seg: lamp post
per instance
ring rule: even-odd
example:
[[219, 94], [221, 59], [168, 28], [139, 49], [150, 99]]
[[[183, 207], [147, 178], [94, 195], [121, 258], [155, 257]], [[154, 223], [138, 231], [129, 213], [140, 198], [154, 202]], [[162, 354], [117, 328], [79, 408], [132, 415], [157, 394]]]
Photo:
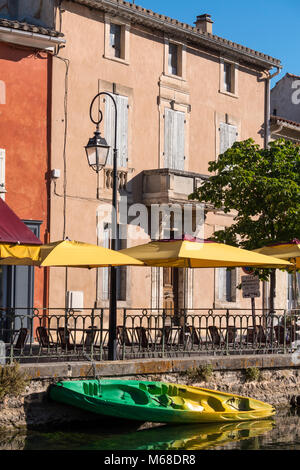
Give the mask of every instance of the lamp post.
[[[90, 138], [88, 143], [85, 147], [88, 162], [92, 169], [98, 174], [100, 170], [104, 168], [106, 164], [110, 147], [104, 138], [100, 136], [99, 126], [103, 119], [103, 113], [99, 108], [99, 119], [95, 121], [92, 115], [93, 106], [96, 99], [103, 95], [108, 96], [112, 101], [114, 105], [115, 115], [115, 119], [113, 159], [113, 180], [112, 203], [112, 243], [111, 247], [114, 251], [119, 248], [119, 232], [117, 218], [117, 187], [118, 183], [117, 170], [117, 109], [116, 103], [112, 95], [106, 92], [99, 92], [93, 99], [90, 106], [90, 119], [96, 126], [94, 137]], [[117, 352], [117, 337], [116, 333], [117, 319], [117, 267], [111, 266], [110, 291], [109, 323], [108, 360], [116, 360]]]

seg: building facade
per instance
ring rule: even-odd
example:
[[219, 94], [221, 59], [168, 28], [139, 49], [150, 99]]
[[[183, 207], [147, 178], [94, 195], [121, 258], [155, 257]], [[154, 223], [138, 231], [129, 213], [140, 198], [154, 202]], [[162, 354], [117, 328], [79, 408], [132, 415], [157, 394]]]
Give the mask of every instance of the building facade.
[[[0, 181], [0, 195], [14, 212], [33, 232], [44, 244], [49, 238], [49, 172], [50, 152], [51, 80], [52, 62], [51, 53], [54, 49], [54, 44], [58, 44], [62, 40], [53, 29], [53, 16], [51, 24], [45, 24], [44, 17], [36, 15], [38, 8], [37, 3], [1, 1], [0, 0]], [[45, 307], [48, 303], [48, 283], [46, 270], [22, 266], [1, 266], [0, 287], [1, 307], [26, 308], [32, 311], [32, 307]], [[6, 224], [2, 219], [1, 224]]]
[[[66, 238], [109, 246], [110, 224], [105, 215], [105, 207], [109, 210], [112, 194], [112, 158], [110, 154], [105, 168], [97, 175], [88, 165], [84, 148], [95, 129], [89, 115], [90, 102], [98, 92], [108, 92], [114, 97], [118, 112], [117, 146], [118, 150], [119, 197], [128, 216], [119, 221], [123, 238], [121, 247], [131, 246], [149, 241], [151, 236], [151, 222], [144, 231], [132, 222], [139, 216], [138, 207], [150, 209], [160, 204], [177, 205], [182, 209], [189, 203], [196, 212], [197, 203], [189, 201], [188, 197], [208, 174], [208, 162], [215, 159], [236, 141], [250, 138], [263, 147], [268, 104], [265, 100], [271, 69], [280, 67], [280, 61], [269, 56], [219, 37], [213, 33], [212, 28], [217, 29], [209, 15], [199, 15], [193, 27], [125, 1], [111, 0], [61, 1], [58, 9], [56, 29], [63, 33], [67, 44], [53, 58], [51, 166], [52, 176], [50, 200], [51, 241]], [[119, 307], [156, 309], [166, 307], [198, 309], [203, 308], [250, 308], [250, 303], [236, 288], [243, 271], [222, 269], [178, 270], [174, 269], [125, 267], [119, 270]], [[105, 268], [91, 270], [51, 268], [49, 290], [51, 307], [62, 307], [65, 302], [65, 289], [69, 292], [66, 304], [78, 310], [95, 306], [108, 307], [109, 269]], [[112, 100], [102, 95], [99, 100], [103, 116], [101, 131], [109, 143], [113, 146], [114, 126], [114, 111]], [[206, 208], [203, 234], [206, 239], [216, 230], [231, 223], [232, 217]], [[161, 219], [156, 237], [168, 238]], [[93, 111], [97, 118], [97, 107]]]
[[[284, 77], [278, 81], [271, 91], [270, 106], [271, 113], [270, 120], [270, 131], [271, 139], [274, 140], [282, 138], [293, 142], [300, 145], [300, 76], [289, 73], [286, 73]], [[277, 277], [281, 277], [279, 284], [282, 296], [287, 299], [288, 308], [295, 308], [295, 295], [293, 285], [293, 280], [291, 275], [284, 275], [284, 273], [277, 273]], [[300, 274], [297, 272], [298, 290], [300, 289]]]

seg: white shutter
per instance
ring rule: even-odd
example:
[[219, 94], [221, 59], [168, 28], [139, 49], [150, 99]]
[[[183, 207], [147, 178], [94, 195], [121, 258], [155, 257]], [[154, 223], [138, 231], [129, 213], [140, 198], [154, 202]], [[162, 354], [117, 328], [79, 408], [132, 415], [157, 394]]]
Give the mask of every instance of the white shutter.
[[[103, 300], [108, 300], [109, 298], [109, 269], [108, 267], [104, 267], [102, 272], [102, 296]], [[108, 224], [105, 224], [105, 226], [103, 232], [103, 245], [105, 248], [109, 248], [109, 241], [110, 229]]]
[[226, 300], [226, 268], [217, 268], [218, 278], [218, 299], [223, 301]]
[[220, 154], [222, 154], [229, 148], [231, 148], [234, 143], [237, 139], [237, 127], [232, 125], [221, 122], [220, 125]]
[[[128, 98], [120, 95], [111, 94], [116, 103], [117, 111], [117, 133], [118, 167], [127, 167], [128, 151]], [[108, 156], [107, 165], [113, 166], [113, 153], [115, 137], [115, 109], [113, 101], [107, 96], [105, 106], [105, 138], [107, 142], [111, 147]]]
[[164, 148], [164, 166], [167, 168], [184, 170], [184, 159], [185, 137], [185, 114], [181, 112], [174, 111], [166, 107], [165, 112], [165, 125]]
[[181, 112], [176, 112], [176, 121], [175, 134], [174, 138], [176, 143], [175, 152], [174, 168], [180, 170], [184, 170], [184, 166], [185, 134], [185, 114]]
[[4, 201], [6, 192], [5, 187], [5, 151], [4, 149], [0, 149], [0, 196]]
[[164, 167], [167, 168], [173, 168], [172, 164], [173, 146], [172, 132], [174, 125], [174, 112], [170, 109], [166, 108], [165, 111], [165, 120], [164, 147]]
[[118, 123], [118, 130], [117, 134], [118, 138], [118, 166], [126, 168], [127, 167], [128, 151], [128, 97], [118, 95], [117, 97]]
[[[113, 166], [113, 154], [114, 144], [115, 114], [115, 110], [113, 101], [108, 97], [106, 97], [105, 100], [105, 121], [104, 136], [110, 148], [107, 161], [107, 165]], [[114, 97], [115, 99], [115, 95], [111, 95]]]

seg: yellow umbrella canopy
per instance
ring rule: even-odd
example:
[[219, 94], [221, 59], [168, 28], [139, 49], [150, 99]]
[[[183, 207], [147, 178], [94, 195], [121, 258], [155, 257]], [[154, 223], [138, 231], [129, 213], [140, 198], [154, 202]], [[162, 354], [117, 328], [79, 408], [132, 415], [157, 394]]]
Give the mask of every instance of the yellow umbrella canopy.
[[181, 240], [172, 240], [154, 241], [149, 243], [126, 249], [119, 252], [133, 257], [142, 261], [149, 266], [172, 267], [209, 268], [224, 267], [233, 267], [246, 266], [276, 268], [290, 266], [289, 262], [267, 256], [231, 246], [206, 240], [201, 240], [192, 238], [185, 239]]
[[35, 265], [38, 260], [39, 255], [40, 251], [42, 245], [30, 245], [16, 244], [6, 243], [4, 244], [0, 244], [0, 264], [11, 265]]
[[15, 246], [5, 252], [1, 253], [2, 257], [1, 264], [20, 265], [32, 265], [46, 267], [46, 266], [77, 267], [88, 268], [109, 266], [132, 265], [144, 265], [142, 262], [122, 253], [99, 246], [76, 241], [65, 240], [34, 247], [32, 246]]
[[259, 249], [253, 250], [257, 253], [275, 257], [281, 259], [294, 261], [295, 259], [296, 269], [300, 269], [300, 240], [294, 238], [291, 242], [285, 243], [278, 243], [266, 246]]

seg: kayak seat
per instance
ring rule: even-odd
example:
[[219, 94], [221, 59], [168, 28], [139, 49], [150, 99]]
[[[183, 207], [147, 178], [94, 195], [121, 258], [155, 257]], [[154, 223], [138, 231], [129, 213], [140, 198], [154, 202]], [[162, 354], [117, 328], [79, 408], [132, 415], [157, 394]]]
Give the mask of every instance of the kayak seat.
[[215, 398], [210, 396], [207, 400], [207, 405], [213, 409], [215, 411], [225, 411], [225, 409], [221, 401]]
[[227, 404], [228, 408], [237, 410], [238, 411], [250, 411], [254, 409], [256, 409], [250, 406], [250, 400], [247, 398], [235, 398], [233, 397], [226, 401], [226, 406]]
[[143, 405], [147, 405], [149, 402], [149, 397], [147, 393], [145, 391], [135, 387], [126, 387], [122, 387], [122, 389], [124, 391], [124, 395], [129, 398], [130, 397], [136, 404]]
[[182, 398], [178, 396], [173, 396], [171, 406], [175, 409], [183, 409], [187, 408], [186, 401]]

